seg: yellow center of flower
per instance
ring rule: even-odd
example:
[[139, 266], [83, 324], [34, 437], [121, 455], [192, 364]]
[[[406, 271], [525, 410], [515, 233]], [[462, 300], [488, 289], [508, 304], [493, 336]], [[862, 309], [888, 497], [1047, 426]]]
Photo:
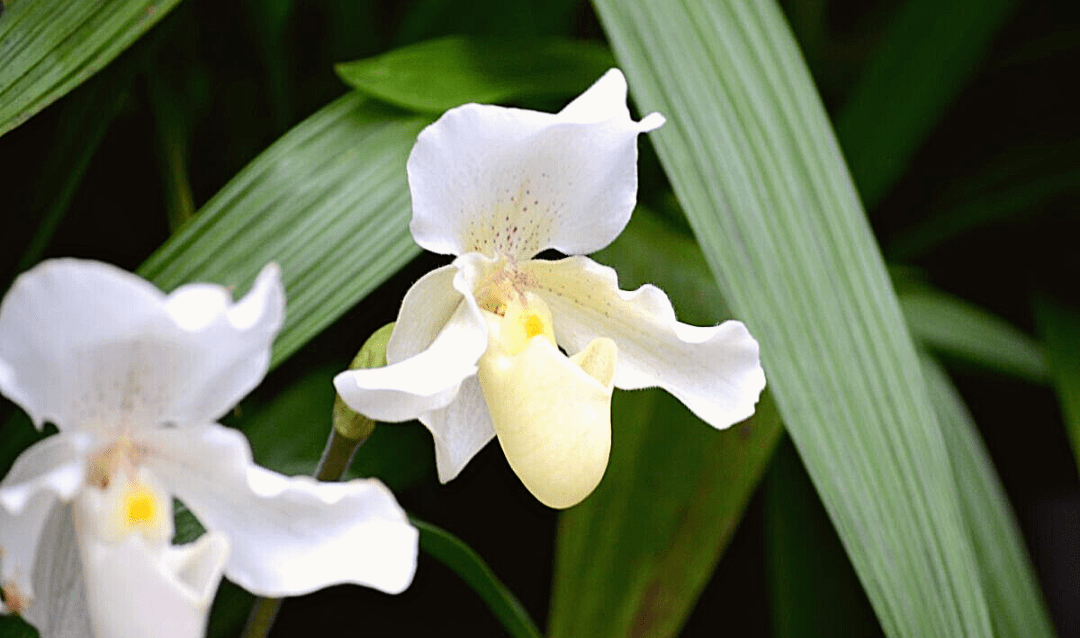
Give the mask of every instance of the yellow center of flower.
[[155, 518], [157, 508], [155, 498], [153, 494], [143, 486], [133, 486], [125, 496], [125, 505], [127, 521], [131, 525], [151, 523]]
[[528, 313], [523, 322], [527, 339], [544, 334], [546, 330], [544, 320], [536, 314]]

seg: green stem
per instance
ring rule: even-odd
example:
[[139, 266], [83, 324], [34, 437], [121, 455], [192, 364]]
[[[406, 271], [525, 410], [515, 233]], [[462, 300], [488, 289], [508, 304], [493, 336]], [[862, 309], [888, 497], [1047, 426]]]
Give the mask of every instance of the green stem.
[[[335, 428], [331, 428], [330, 436], [315, 472], [315, 478], [321, 481], [338, 481], [348, 468], [355, 453], [367, 439], [367, 435], [359, 439], [351, 439], [340, 434]], [[264, 638], [268, 636], [283, 602], [281, 598], [257, 597], [241, 638]]]

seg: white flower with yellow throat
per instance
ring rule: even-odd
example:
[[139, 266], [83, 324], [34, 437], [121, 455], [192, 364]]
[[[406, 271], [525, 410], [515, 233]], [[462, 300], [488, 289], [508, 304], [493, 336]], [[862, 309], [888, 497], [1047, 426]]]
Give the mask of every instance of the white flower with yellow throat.
[[[613, 387], [632, 389], [658, 386], [672, 393], [710, 425], [722, 429], [750, 416], [765, 384], [756, 342], [742, 323], [732, 320], [711, 328], [680, 324], [664, 292], [648, 284], [632, 292], [619, 290], [615, 271], [583, 256], [609, 245], [629, 222], [637, 191], [637, 135], [661, 127], [664, 117], [654, 113], [635, 123], [626, 107], [626, 79], [613, 69], [557, 114], [473, 104], [452, 109], [420, 134], [407, 164], [413, 206], [412, 235], [426, 250], [457, 256], [453, 263], [425, 275], [405, 295], [387, 351], [388, 367], [339, 373], [334, 383], [343, 400], [358, 412], [382, 421], [421, 420], [433, 434], [440, 480], [453, 479], [480, 448], [496, 436], [513, 470], [537, 499], [556, 509], [572, 506], [590, 494], [604, 474], [610, 449], [610, 401]], [[548, 248], [572, 256], [555, 262], [534, 258]]]
[[[243, 434], [215, 423], [261, 380], [268, 368], [272, 340], [283, 322], [285, 300], [276, 265], [264, 269], [245, 298], [233, 304], [229, 290], [210, 284], [188, 284], [167, 295], [139, 277], [102, 263], [65, 259], [46, 262], [19, 277], [0, 305], [0, 392], [25, 409], [38, 427], [52, 421], [60, 431], [25, 449], [0, 484], [0, 612], [18, 612], [36, 626], [43, 638], [143, 638], [147, 637], [192, 638], [203, 635], [208, 610], [222, 574], [254, 593], [274, 597], [303, 594], [335, 583], [350, 582], [398, 593], [411, 581], [415, 568], [418, 535], [388, 490], [373, 479], [323, 485], [307, 477], [289, 478], [255, 465]], [[185, 504], [209, 532], [192, 544], [173, 546], [173, 497]]]

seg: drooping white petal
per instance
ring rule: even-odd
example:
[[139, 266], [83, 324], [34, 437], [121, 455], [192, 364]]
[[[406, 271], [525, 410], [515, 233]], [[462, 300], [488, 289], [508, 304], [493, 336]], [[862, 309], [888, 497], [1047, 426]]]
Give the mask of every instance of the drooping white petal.
[[164, 422], [185, 423], [211, 421], [225, 413], [264, 376], [271, 342], [283, 319], [284, 297], [275, 265], [263, 270], [248, 297], [234, 305], [226, 301], [226, 289], [202, 285], [182, 288], [169, 297], [135, 275], [99, 262], [62, 259], [45, 262], [20, 276], [0, 306], [0, 390], [27, 411], [38, 426], [50, 419], [62, 429], [154, 426]]
[[9, 598], [9, 606], [21, 607], [32, 603], [36, 595], [34, 588], [34, 567], [40, 557], [42, 537], [46, 532], [46, 522], [56, 508], [66, 508], [57, 502], [67, 502], [80, 490], [85, 474], [85, 455], [90, 445], [89, 437], [62, 433], [47, 438], [31, 446], [19, 456], [0, 486], [0, 586]]
[[468, 104], [449, 111], [419, 135], [407, 164], [413, 207], [412, 234], [419, 245], [434, 252], [459, 255], [471, 252], [527, 259], [549, 247], [571, 254], [594, 252], [610, 243], [626, 225], [636, 201], [637, 134], [660, 127], [664, 118], [654, 114], [634, 123], [626, 106], [626, 82], [620, 71], [611, 70], [560, 113], [552, 114], [487, 105]]
[[454, 400], [463, 381], [475, 375], [477, 362], [487, 345], [486, 326], [472, 293], [477, 281], [494, 270], [494, 262], [478, 255], [466, 255], [450, 265], [428, 273], [409, 289], [405, 297], [387, 349], [388, 367], [350, 370], [335, 376], [334, 384], [343, 401], [354, 410], [376, 420], [398, 422], [415, 419], [426, 413], [444, 408]]
[[480, 381], [500, 444], [510, 465], [531, 493], [550, 508], [565, 508], [577, 504], [592, 492], [600, 481], [607, 466], [611, 438], [610, 407], [617, 356], [615, 344], [609, 339], [596, 339], [586, 349], [569, 359], [543, 336], [532, 337], [522, 351], [512, 354], [500, 346], [499, 320], [492, 319], [491, 346], [480, 362]]
[[255, 594], [274, 597], [300, 595], [336, 583], [358, 583], [392, 593], [400, 592], [410, 583], [415, 570], [418, 534], [390, 493], [379, 481], [358, 479], [344, 483], [319, 483], [308, 477], [288, 478], [254, 465], [246, 438], [238, 432], [215, 424], [198, 427], [147, 432], [141, 443], [149, 449], [146, 464], [167, 489], [186, 504], [207, 529], [224, 533], [230, 539], [231, 551], [225, 572], [228, 577]]
[[29, 605], [22, 613], [23, 617], [37, 628], [41, 638], [87, 638], [92, 635], [90, 613], [88, 606], [86, 587], [72, 513], [72, 506], [57, 504], [52, 507], [46, 523], [41, 531], [38, 555], [34, 565], [33, 581], [35, 594]]
[[712, 427], [725, 428], [750, 416], [765, 384], [765, 376], [760, 365], [758, 344], [741, 322], [727, 321], [716, 327], [696, 327], [677, 322], [674, 311], [665, 294], [654, 286], [646, 285], [632, 292], [619, 290], [615, 271], [584, 257], [573, 257], [554, 262], [535, 260], [522, 265], [522, 270], [529, 274], [537, 291], [551, 307], [558, 343], [570, 351], [578, 350], [600, 335], [614, 340], [618, 347], [619, 359], [614, 385], [625, 390], [657, 386], [666, 389]]
[[204, 635], [209, 608], [221, 579], [229, 548], [225, 535], [210, 531], [195, 542], [183, 546], [155, 545], [139, 534], [131, 534], [118, 543], [105, 542], [91, 535], [82, 539], [81, 550], [91, 622], [96, 638], [144, 638], [151, 636], [166, 638], [199, 638]]
[[456, 477], [470, 460], [496, 435], [478, 379], [474, 374], [463, 382], [454, 401], [444, 408], [421, 415], [420, 420], [432, 433], [434, 439], [437, 471], [440, 482], [445, 483]]

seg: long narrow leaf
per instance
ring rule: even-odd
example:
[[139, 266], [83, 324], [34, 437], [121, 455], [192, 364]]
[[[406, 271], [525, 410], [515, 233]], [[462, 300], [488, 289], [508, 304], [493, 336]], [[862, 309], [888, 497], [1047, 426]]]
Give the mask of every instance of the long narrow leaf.
[[601, 19], [642, 111], [658, 110], [668, 117], [668, 124], [652, 136], [667, 174], [736, 316], [746, 320], [761, 343], [763, 363], [781, 414], [888, 636], [991, 636], [989, 615], [945, 446], [898, 302], [818, 96], [779, 9], [771, 1], [745, 0], [659, 2], [651, 0], [596, 0]]
[[764, 481], [765, 543], [771, 629], [771, 638], [816, 638], [824, 636], [846, 636], [872, 638], [881, 635], [881, 630], [851, 565], [793, 445], [787, 439], [779, 444]]
[[0, 18], [0, 135], [15, 127], [98, 71], [170, 11], [180, 0], [111, 0], [103, 2], [91, 2], [64, 0], [19, 0], [10, 4]]
[[836, 119], [836, 131], [851, 167], [852, 175], [867, 208], [872, 208], [903, 173], [914, 154], [970, 77], [1015, 4], [1013, 0], [953, 0], [947, 3], [936, 0], [907, 0], [902, 6], [860, 81]]
[[527, 613], [524, 607], [497, 577], [478, 554], [457, 537], [434, 525], [415, 519], [409, 521], [420, 530], [420, 548], [440, 561], [460, 576], [481, 598], [513, 638], [540, 638], [541, 634]]
[[140, 267], [140, 273], [166, 291], [189, 281], [207, 281], [243, 287], [249, 284], [262, 266], [272, 260], [280, 265], [288, 299], [286, 322], [274, 345], [273, 364], [279, 363], [409, 261], [419, 252], [408, 231], [409, 207], [404, 163], [419, 130], [429, 121], [374, 104], [355, 93], [344, 96], [301, 123], [249, 164], [199, 211], [194, 220], [162, 246]]
[[[665, 392], [650, 391], [616, 394], [613, 404], [611, 460], [599, 488], [587, 500], [563, 514], [559, 525], [549, 633], [553, 638], [584, 636], [634, 636], [659, 638], [676, 635], [690, 614], [734, 532], [783, 429], [770, 396], [766, 394], [752, 420], [720, 433], [707, 426]], [[669, 229], [640, 209], [622, 236], [595, 258], [618, 269], [621, 285], [629, 289], [646, 282], [659, 284], [671, 297], [682, 320], [703, 324], [714, 323], [728, 314], [700, 250], [692, 238]]]
[[1052, 638], [1055, 633], [1020, 531], [1006, 494], [975, 424], [956, 388], [938, 363], [928, 356], [923, 356], [922, 362], [927, 384], [933, 399], [953, 464], [963, 509], [972, 537], [981, 572], [995, 634], [1000, 638]]
[[901, 292], [899, 299], [905, 318], [914, 338], [927, 347], [1003, 372], [1013, 374], [1032, 382], [1045, 382], [1047, 375], [1046, 367], [1042, 352], [1034, 339], [1000, 318], [975, 305], [937, 290], [920, 287]]
[[1057, 393], [1066, 430], [1073, 447], [1074, 458], [1080, 467], [1080, 311], [1044, 294], [1037, 299], [1035, 305], [1038, 329], [1048, 353], [1051, 381]]

